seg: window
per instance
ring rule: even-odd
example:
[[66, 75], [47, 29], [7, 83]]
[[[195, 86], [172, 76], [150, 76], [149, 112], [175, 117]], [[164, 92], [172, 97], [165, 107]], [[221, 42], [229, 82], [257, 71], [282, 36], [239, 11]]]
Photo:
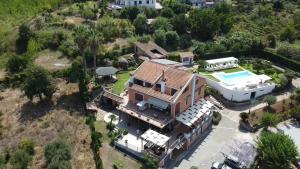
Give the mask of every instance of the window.
[[139, 101], [143, 101], [143, 95], [136, 93], [135, 94], [135, 100]]
[[134, 80], [134, 84], [136, 84], [142, 86], [143, 86], [143, 81], [135, 78]]
[[185, 62], [189, 62], [190, 61], [189, 57], [185, 57], [181, 59], [183, 60], [181, 61]]
[[196, 79], [196, 84], [200, 83], [199, 82], [199, 79]]
[[186, 106], [188, 104], [190, 97], [190, 95], [186, 96]]
[[171, 96], [172, 96], [178, 91], [176, 89], [171, 88]]
[[137, 1], [134, 1], [134, 5], [137, 5]]
[[183, 93], [185, 93], [189, 90], [189, 86], [188, 86], [184, 89]]
[[142, 4], [142, 1], [139, 1], [139, 4]]
[[146, 3], [149, 4], [149, 0], [147, 0]]

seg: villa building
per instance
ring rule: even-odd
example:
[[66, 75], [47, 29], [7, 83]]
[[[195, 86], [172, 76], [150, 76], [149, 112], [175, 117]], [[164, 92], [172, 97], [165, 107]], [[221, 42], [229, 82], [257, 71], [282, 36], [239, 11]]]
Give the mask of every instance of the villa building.
[[141, 131], [147, 131], [141, 135], [142, 141], [142, 152], [150, 155], [156, 158], [159, 162], [159, 167], [167, 166], [171, 161], [176, 159], [180, 153], [190, 148], [193, 143], [210, 130], [212, 123], [212, 114], [213, 104], [203, 98], [206, 84], [205, 79], [197, 75], [175, 66], [171, 64], [162, 64], [166, 62], [158, 62], [154, 60], [150, 60], [142, 63], [131, 76], [129, 81], [127, 94], [123, 97], [125, 101], [117, 109], [121, 111], [125, 117], [127, 117], [132, 123], [137, 120]]
[[[263, 74], [257, 75], [249, 71], [244, 69], [238, 65], [238, 59], [231, 57], [227, 57], [229, 58], [224, 58], [209, 60], [206, 61], [205, 69], [212, 72], [208, 78], [206, 75], [207, 84], [216, 90], [226, 99], [230, 101], [239, 102], [248, 101], [267, 94], [272, 92], [276, 85], [271, 81], [272, 78], [268, 76]], [[231, 73], [225, 73], [223, 70], [234, 68], [238, 67], [242, 70], [238, 71], [235, 71]]]
[[215, 3], [215, 1], [213, 0], [187, 0], [189, 1], [187, 2], [191, 4], [193, 8], [202, 8], [213, 7]]
[[147, 7], [157, 9], [161, 9], [163, 8], [161, 4], [155, 0], [116, 0], [113, 6], [112, 7], [116, 8], [114, 9], [119, 9], [123, 7], [130, 6], [136, 6]]

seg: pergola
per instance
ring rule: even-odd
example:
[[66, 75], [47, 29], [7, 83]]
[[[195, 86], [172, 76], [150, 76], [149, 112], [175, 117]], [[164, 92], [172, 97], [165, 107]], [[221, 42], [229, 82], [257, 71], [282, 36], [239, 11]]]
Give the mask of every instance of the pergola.
[[119, 70], [113, 67], [109, 66], [110, 67], [98, 67], [96, 70], [96, 74], [100, 80], [101, 78], [104, 79], [109, 80], [113, 79], [114, 82], [116, 80], [116, 78], [113, 78], [113, 75], [117, 73], [118, 71]]
[[206, 70], [211, 71], [224, 69], [236, 67], [238, 66], [238, 59], [234, 57], [225, 57], [227, 58], [223, 58], [207, 60], [205, 61], [206, 63]]
[[153, 130], [149, 129], [146, 132], [141, 135], [142, 140], [146, 140], [145, 141], [153, 143], [153, 144], [158, 146], [161, 147], [166, 147], [168, 144], [168, 140], [169, 142], [170, 137], [167, 136], [159, 133]]
[[180, 115], [176, 117], [176, 120], [189, 127], [193, 127], [191, 126], [200, 119], [201, 119], [206, 116], [204, 115], [209, 115], [211, 111], [210, 111], [213, 106], [213, 104], [208, 101], [206, 101], [203, 99], [196, 103], [191, 107], [184, 112], [180, 114]]

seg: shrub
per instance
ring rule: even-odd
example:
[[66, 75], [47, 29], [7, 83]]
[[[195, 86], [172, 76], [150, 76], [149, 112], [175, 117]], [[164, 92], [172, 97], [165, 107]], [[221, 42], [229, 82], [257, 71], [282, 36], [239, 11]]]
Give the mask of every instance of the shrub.
[[29, 57], [28, 57], [24, 55], [16, 56], [18, 55], [14, 55], [10, 57], [6, 65], [6, 70], [11, 73], [14, 74], [14, 73], [18, 73], [26, 69], [28, 65], [30, 62], [30, 61]]
[[297, 123], [300, 123], [300, 106], [296, 106], [298, 107], [292, 108], [289, 112], [290, 116], [299, 122]]
[[177, 53], [170, 53], [167, 57], [168, 59], [173, 61], [180, 62], [180, 55]]
[[280, 33], [280, 40], [285, 41], [285, 40], [291, 42], [293, 42], [296, 38], [296, 33], [295, 29], [291, 26], [288, 26], [283, 29], [282, 30]]
[[222, 118], [222, 116], [219, 112], [215, 111], [213, 113], [213, 121], [212, 121], [214, 125], [218, 125]]
[[19, 148], [19, 149], [23, 150], [29, 154], [30, 155], [34, 155], [34, 142], [31, 140], [25, 139], [21, 141], [18, 146]]
[[266, 112], [264, 113], [263, 114], [263, 115], [261, 119], [261, 124], [266, 128], [270, 127], [274, 127], [280, 122], [280, 118], [278, 117], [279, 116], [271, 113]]
[[51, 160], [66, 161], [67, 161], [71, 159], [71, 150], [69, 145], [62, 141], [55, 141], [46, 145], [44, 152], [45, 157], [48, 164], [49, 164], [53, 161]]
[[18, 150], [16, 151], [12, 154], [12, 155], [10, 159], [10, 163], [13, 167], [15, 169], [27, 169], [27, 167], [32, 159], [32, 158], [26, 151], [22, 150]]
[[62, 161], [58, 159], [53, 159], [48, 165], [46, 169], [72, 169], [72, 165], [71, 165], [70, 161], [66, 161], [64, 160]]

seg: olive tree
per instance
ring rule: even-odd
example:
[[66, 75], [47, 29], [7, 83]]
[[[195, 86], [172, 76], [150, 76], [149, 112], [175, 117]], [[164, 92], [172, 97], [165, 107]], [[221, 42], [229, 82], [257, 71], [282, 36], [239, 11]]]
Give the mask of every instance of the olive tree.
[[33, 97], [37, 95], [40, 99], [41, 101], [43, 94], [46, 98], [51, 99], [53, 95], [53, 94], [56, 90], [56, 87], [54, 83], [54, 80], [48, 71], [42, 68], [37, 66], [32, 66], [34, 67], [29, 68], [25, 71], [26, 77], [22, 90], [24, 91], [26, 96], [32, 101]]

